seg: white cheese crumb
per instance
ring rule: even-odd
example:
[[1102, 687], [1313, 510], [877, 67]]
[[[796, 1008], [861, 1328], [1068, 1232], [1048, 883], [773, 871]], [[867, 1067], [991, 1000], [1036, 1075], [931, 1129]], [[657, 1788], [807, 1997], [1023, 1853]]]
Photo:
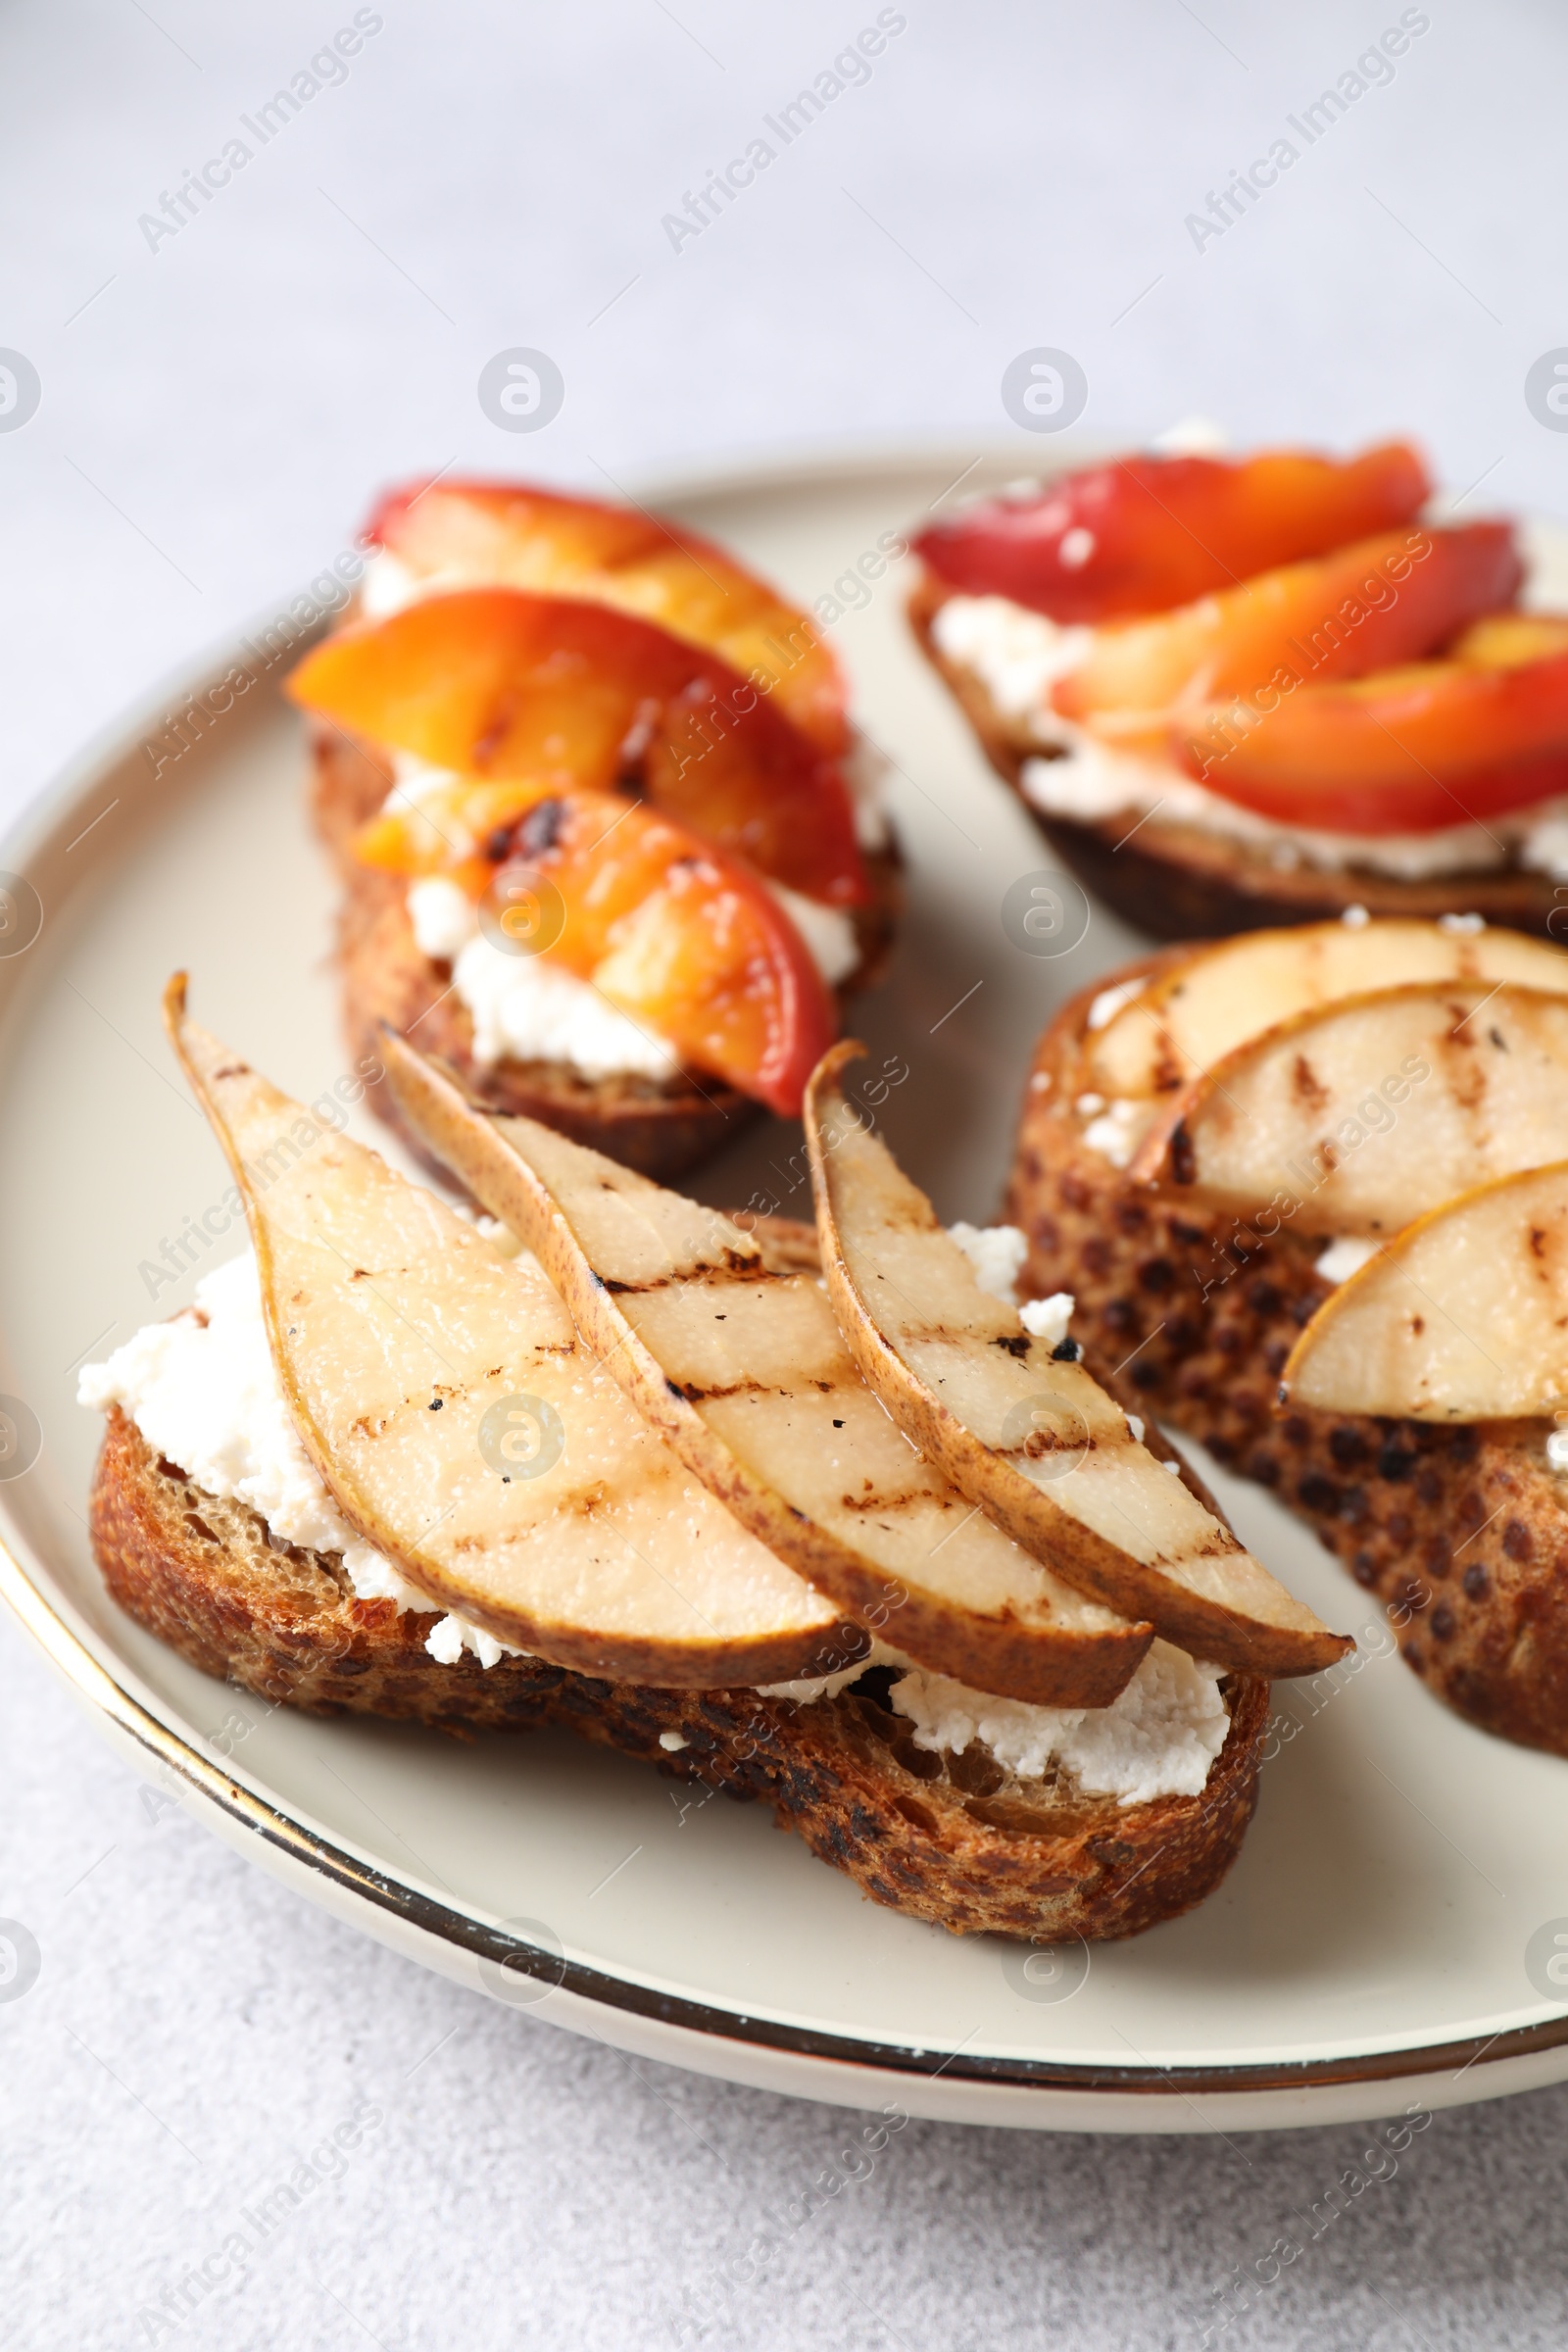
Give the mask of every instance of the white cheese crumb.
[[1341, 921], [1345, 928], [1355, 930], [1366, 927], [1370, 920], [1369, 911], [1364, 905], [1357, 903], [1346, 907], [1342, 912]]
[[1486, 918], [1478, 912], [1449, 912], [1438, 916], [1438, 925], [1441, 930], [1453, 935], [1466, 936], [1477, 934], [1486, 929]]
[[659, 1736], [659, 1744], [662, 1749], [671, 1753], [681, 1751], [689, 1746], [689, 1741], [681, 1734], [665, 1731]]
[[1143, 991], [1146, 977], [1140, 976], [1128, 980], [1102, 992], [1095, 997], [1089, 1008], [1086, 1026], [1093, 1032], [1106, 1027], [1117, 1014]]
[[1113, 1704], [1102, 1709], [1059, 1709], [979, 1693], [947, 1677], [914, 1670], [892, 1687], [891, 1705], [914, 1724], [914, 1744], [931, 1752], [961, 1754], [976, 1740], [1019, 1779], [1042, 1779], [1054, 1761], [1072, 1773], [1086, 1793], [1114, 1795], [1124, 1807], [1166, 1794], [1200, 1794], [1229, 1731], [1229, 1716], [1219, 1689], [1223, 1668], [1199, 1663], [1172, 1645], [1157, 1640]]
[[1004, 1225], [982, 1228], [960, 1221], [948, 1228], [949, 1234], [969, 1262], [981, 1291], [1010, 1305], [1016, 1303], [1016, 1284], [1029, 1250], [1026, 1236], [1019, 1228]]
[[1137, 1444], [1142, 1445], [1146, 1434], [1146, 1424], [1140, 1416], [1133, 1414], [1127, 1414], [1127, 1421], [1132, 1437]]
[[1559, 1473], [1568, 1472], [1568, 1429], [1559, 1427], [1553, 1430], [1546, 1440], [1544, 1448], [1547, 1461], [1552, 1470]]
[[1106, 1098], [1096, 1092], [1086, 1092], [1077, 1098], [1074, 1104], [1075, 1111], [1080, 1117], [1089, 1118], [1103, 1112], [1106, 1107]]
[[1315, 1261], [1315, 1271], [1326, 1281], [1336, 1286], [1348, 1280], [1378, 1254], [1381, 1245], [1377, 1240], [1352, 1236], [1333, 1239]]
[[1026, 1333], [1047, 1342], [1054, 1348], [1066, 1339], [1075, 1304], [1074, 1295], [1060, 1292], [1047, 1298], [1026, 1301], [1019, 1307], [1019, 1319]]
[[1164, 1459], [1161, 1464], [1162, 1468], [1171, 1474], [1179, 1477], [1181, 1473], [1181, 1464], [1175, 1459]]
[[1126, 1168], [1133, 1157], [1144, 1129], [1153, 1114], [1152, 1104], [1132, 1099], [1112, 1101], [1103, 1113], [1091, 1121], [1083, 1132], [1084, 1145], [1118, 1168]]
[[[194, 1291], [196, 1311], [140, 1329], [103, 1364], [84, 1366], [78, 1381], [78, 1402], [97, 1411], [119, 1403], [150, 1446], [177, 1466], [203, 1493], [252, 1508], [281, 1542], [340, 1556], [357, 1598], [389, 1598], [404, 1612], [429, 1613], [437, 1606], [406, 1581], [392, 1561], [359, 1537], [343, 1516], [307, 1454], [286, 1406], [267, 1337], [255, 1256], [250, 1250], [204, 1276]], [[445, 1663], [470, 1647], [487, 1667], [504, 1654], [524, 1654], [450, 1614], [433, 1629], [425, 1646]]]

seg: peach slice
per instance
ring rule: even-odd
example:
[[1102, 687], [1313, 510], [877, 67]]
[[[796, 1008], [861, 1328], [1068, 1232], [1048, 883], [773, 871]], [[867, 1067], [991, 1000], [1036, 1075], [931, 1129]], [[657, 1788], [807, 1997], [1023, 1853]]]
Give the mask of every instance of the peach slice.
[[[1320, 559], [1279, 568], [1157, 617], [1098, 629], [1084, 662], [1056, 682], [1053, 697], [1057, 711], [1110, 737], [1148, 734], [1152, 719], [1197, 716], [1208, 706], [1240, 705], [1244, 727], [1277, 710], [1286, 697], [1305, 685], [1356, 677], [1430, 654], [1467, 624], [1512, 601], [1524, 574], [1508, 523], [1484, 522], [1447, 530], [1415, 527], [1362, 540]], [[1218, 731], [1207, 754], [1211, 760], [1226, 756], [1234, 737]], [[1195, 772], [1208, 772], [1194, 756]]]
[[1175, 756], [1214, 790], [1276, 820], [1354, 834], [1431, 830], [1501, 813], [1568, 791], [1568, 617], [1507, 613], [1487, 617], [1463, 634], [1446, 658], [1378, 670], [1368, 676], [1293, 691], [1262, 716], [1220, 710], [1176, 732]]
[[1050, 482], [1033, 497], [979, 500], [917, 537], [913, 551], [950, 586], [968, 595], [1001, 595], [1064, 623], [1089, 623], [1166, 611], [1248, 578], [1409, 521], [1431, 493], [1425, 464], [1410, 444], [1391, 441], [1344, 462], [1298, 450], [1265, 452], [1241, 461], [1141, 455]]
[[861, 903], [868, 893], [850, 799], [839, 768], [721, 659], [633, 616], [593, 604], [493, 588], [441, 595], [338, 632], [309, 654], [289, 678], [289, 693], [304, 707], [358, 735], [484, 783], [519, 781], [533, 787], [617, 789], [653, 804], [804, 895], [841, 906]]
[[366, 529], [416, 579], [447, 587], [505, 585], [606, 604], [657, 623], [689, 643], [711, 650], [762, 693], [772, 693], [781, 709], [828, 757], [841, 758], [850, 747], [846, 686], [837, 662], [807, 615], [711, 541], [642, 510], [569, 497], [530, 485], [469, 479], [413, 482], [385, 495]]

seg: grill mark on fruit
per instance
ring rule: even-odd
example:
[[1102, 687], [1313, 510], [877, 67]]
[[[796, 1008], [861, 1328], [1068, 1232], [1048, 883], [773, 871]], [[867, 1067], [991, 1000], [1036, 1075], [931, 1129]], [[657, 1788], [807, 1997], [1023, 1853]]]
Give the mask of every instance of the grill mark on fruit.
[[747, 1378], [728, 1384], [710, 1386], [695, 1381], [682, 1383], [666, 1377], [666, 1387], [672, 1395], [696, 1406], [734, 1396], [769, 1394], [787, 1396], [794, 1392], [773, 1388], [768, 1384], [755, 1379]]
[[709, 1259], [687, 1268], [675, 1267], [671, 1272], [638, 1280], [624, 1280], [603, 1275], [594, 1277], [607, 1292], [618, 1297], [637, 1297], [679, 1287], [694, 1289], [729, 1287], [740, 1281], [752, 1281], [760, 1286], [802, 1280], [800, 1276], [771, 1270], [759, 1258], [748, 1257], [737, 1251], [730, 1251], [722, 1265]]
[[912, 1489], [894, 1494], [876, 1490], [868, 1479], [865, 1483], [866, 1490], [859, 1494], [845, 1494], [840, 1496], [841, 1507], [865, 1517], [880, 1512], [903, 1513], [918, 1506], [931, 1504], [932, 1496], [927, 1489]]
[[1197, 1172], [1196, 1152], [1192, 1134], [1185, 1120], [1180, 1120], [1172, 1131], [1169, 1148], [1169, 1163], [1171, 1179], [1176, 1185], [1190, 1186], [1196, 1182]]
[[1329, 1091], [1318, 1078], [1305, 1054], [1298, 1052], [1294, 1057], [1292, 1069], [1292, 1092], [1298, 1100], [1318, 1111], [1327, 1107], [1330, 1099]]

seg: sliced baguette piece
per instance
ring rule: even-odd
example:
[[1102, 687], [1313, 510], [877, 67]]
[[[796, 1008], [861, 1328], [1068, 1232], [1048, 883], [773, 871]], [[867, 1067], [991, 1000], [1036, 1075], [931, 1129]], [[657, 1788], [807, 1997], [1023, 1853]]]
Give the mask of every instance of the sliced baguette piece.
[[1446, 1423], [1547, 1418], [1568, 1402], [1568, 1160], [1484, 1183], [1412, 1221], [1330, 1296], [1303, 1330], [1284, 1367], [1279, 1398], [1328, 1410]]
[[1228, 1528], [1135, 1437], [1124, 1412], [1077, 1361], [1057, 1360], [1050, 1344], [1027, 1334], [1016, 1311], [982, 1289], [967, 1258], [843, 1089], [842, 1072], [864, 1049], [848, 1040], [824, 1056], [808, 1086], [805, 1112], [824, 1273], [839, 1324], [858, 1367], [907, 1437], [994, 1522], [1069, 1583], [1193, 1652], [1239, 1671], [1269, 1676], [1311, 1675], [1351, 1648], [1253, 1559]]
[[[535, 1266], [502, 1258], [468, 1224], [363, 1147], [323, 1127], [185, 1015], [183, 974], [170, 983], [165, 1015], [181, 1063], [227, 1155], [246, 1203], [273, 1360], [300, 1439], [346, 1520], [431, 1600], [562, 1666], [691, 1687], [771, 1681], [847, 1664], [865, 1651], [865, 1640], [681, 1469], [578, 1343], [564, 1306]], [[517, 1415], [553, 1452], [541, 1470], [509, 1475], [499, 1439]]]
[[1409, 879], [1352, 863], [1336, 867], [1277, 862], [1272, 845], [1153, 814], [1139, 823], [1129, 811], [1093, 819], [1045, 812], [1031, 801], [1023, 778], [1026, 762], [1054, 757], [1024, 718], [1003, 711], [974, 670], [943, 654], [933, 638], [934, 618], [955, 592], [926, 569], [909, 599], [909, 619], [919, 647], [962, 710], [990, 765], [1018, 796], [1053, 849], [1101, 901], [1138, 930], [1157, 940], [1220, 938], [1256, 929], [1337, 919], [1350, 908], [1363, 907], [1373, 916], [1432, 919], [1448, 912], [1477, 912], [1490, 923], [1552, 938], [1551, 919], [1558, 906], [1550, 874], [1525, 869], [1512, 850], [1503, 864]]
[[985, 1691], [1059, 1706], [1104, 1706], [1128, 1683], [1153, 1635], [1084, 1595], [1002, 1534], [904, 1439], [849, 1356], [825, 1289], [808, 1275], [771, 1271], [755, 1240], [721, 1213], [665, 1190], [531, 1121], [484, 1113], [445, 1072], [388, 1034], [380, 1049], [405, 1116], [482, 1204], [531, 1248], [565, 1300], [584, 1340], [664, 1443], [769, 1549], [910, 1658]]
[[[1087, 1365], [1102, 1376], [1126, 1357], [1142, 1409], [1201, 1442], [1220, 1464], [1264, 1486], [1310, 1527], [1378, 1608], [1362, 1639], [1383, 1640], [1385, 1611], [1408, 1666], [1445, 1701], [1482, 1730], [1568, 1756], [1568, 1490], [1544, 1453], [1550, 1423], [1515, 1421], [1440, 1426], [1424, 1421], [1276, 1405], [1278, 1382], [1298, 1337], [1334, 1289], [1318, 1268], [1323, 1241], [1195, 1200], [1187, 1191], [1142, 1185], [1085, 1139], [1096, 1120], [1080, 1108], [1090, 1018], [1103, 981], [1067, 1004], [1040, 1038], [1027, 1087], [1004, 1213], [1025, 1231], [1030, 1249], [1022, 1285], [1032, 1296], [1071, 1289]], [[1170, 969], [1169, 951], [1140, 968], [1152, 973]]]
[[[532, 1117], [658, 1179], [669, 1179], [710, 1156], [761, 1115], [761, 1105], [710, 1076], [679, 1072], [664, 1080], [631, 1072], [589, 1080], [567, 1063], [508, 1058], [482, 1066], [474, 1057], [472, 1017], [452, 988], [451, 966], [424, 956], [414, 935], [404, 880], [364, 866], [351, 853], [352, 837], [384, 804], [396, 778], [385, 752], [321, 723], [312, 731], [312, 809], [316, 830], [331, 856], [343, 888], [336, 930], [344, 1030], [352, 1059], [375, 1069], [379, 1027], [383, 1021], [458, 1070], [474, 1097], [490, 1107]], [[838, 992], [843, 998], [875, 985], [886, 970], [903, 897], [902, 860], [896, 844], [861, 851], [873, 897], [853, 912], [861, 960]], [[408, 1127], [385, 1081], [372, 1076], [366, 1092], [370, 1106], [427, 1165], [437, 1167]]]
[[533, 1657], [507, 1657], [486, 1671], [472, 1655], [440, 1664], [422, 1646], [437, 1617], [355, 1598], [339, 1556], [275, 1546], [264, 1522], [242, 1505], [215, 1500], [151, 1449], [119, 1409], [111, 1411], [89, 1503], [94, 1550], [112, 1596], [132, 1618], [205, 1673], [318, 1716], [382, 1716], [422, 1723], [453, 1737], [558, 1726], [645, 1761], [694, 1792], [760, 1799], [823, 1861], [847, 1874], [870, 1900], [957, 1934], [990, 1933], [1039, 1941], [1128, 1936], [1193, 1907], [1217, 1886], [1236, 1855], [1254, 1806], [1269, 1703], [1267, 1685], [1235, 1678], [1224, 1686], [1232, 1726], [1201, 1793], [1127, 1805], [1086, 1793], [1064, 1773], [1040, 1782], [1011, 1779], [981, 1746], [942, 1756], [914, 1747], [910, 1724], [884, 1703], [885, 1675], [809, 1705], [750, 1690], [673, 1690], [587, 1676]]

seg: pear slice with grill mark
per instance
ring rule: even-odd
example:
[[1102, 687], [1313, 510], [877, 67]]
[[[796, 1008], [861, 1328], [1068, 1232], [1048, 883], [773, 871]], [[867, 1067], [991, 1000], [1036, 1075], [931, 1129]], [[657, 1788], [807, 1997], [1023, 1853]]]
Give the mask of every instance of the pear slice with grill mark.
[[1280, 1401], [1330, 1411], [1453, 1423], [1550, 1416], [1568, 1402], [1568, 1160], [1481, 1185], [1415, 1221], [1331, 1295], [1306, 1325], [1285, 1365]]
[[1437, 1206], [1494, 1178], [1568, 1157], [1568, 996], [1474, 978], [1393, 988], [1305, 1011], [1240, 1048], [1179, 1094], [1129, 1168], [1129, 1181], [1191, 1189], [1205, 1202], [1249, 1214], [1269, 1207], [1297, 1233], [1389, 1237]]
[[481, 1202], [525, 1241], [562, 1293], [585, 1341], [668, 1446], [764, 1544], [905, 1655], [985, 1691], [1059, 1706], [1103, 1707], [1124, 1688], [1153, 1639], [1149, 1625], [1131, 1623], [1066, 1583], [1005, 1536], [924, 1460], [896, 1426], [848, 1354], [824, 1288], [808, 1275], [770, 1269], [756, 1241], [730, 1220], [524, 1118], [483, 1112], [442, 1069], [388, 1033], [381, 1046], [391, 1084], [408, 1122]]
[[1153, 968], [1108, 984], [1092, 1003], [1084, 1040], [1082, 1086], [1119, 1101], [1172, 1093], [1247, 1041], [1305, 1010], [1375, 991], [1414, 982], [1475, 978], [1568, 994], [1568, 951], [1504, 929], [1455, 930], [1433, 921], [1397, 917], [1374, 919], [1355, 927], [1336, 920], [1250, 933], [1160, 956]]
[[660, 1443], [579, 1343], [566, 1310], [536, 1265], [504, 1259], [469, 1225], [365, 1148], [329, 1130], [185, 1016], [183, 974], [166, 995], [166, 1018], [180, 1060], [235, 1171], [258, 1258], [270, 1342], [289, 1410], [306, 1448], [347, 1520], [436, 1605], [459, 1611], [504, 1641], [575, 1671], [643, 1684], [707, 1688], [779, 1681], [842, 1668], [866, 1650], [865, 1636], [748, 1533]]
[[848, 1041], [827, 1054], [809, 1081], [805, 1111], [825, 1277], [850, 1350], [906, 1434], [994, 1521], [1068, 1580], [1129, 1616], [1148, 1618], [1163, 1638], [1234, 1669], [1267, 1677], [1315, 1673], [1350, 1648], [1254, 1560], [1225, 1525], [1131, 1431], [1125, 1413], [1075, 1361], [1056, 1361], [1049, 1344], [1026, 1334], [1017, 1311], [981, 1289], [972, 1266], [841, 1087], [841, 1072], [863, 1049]]

